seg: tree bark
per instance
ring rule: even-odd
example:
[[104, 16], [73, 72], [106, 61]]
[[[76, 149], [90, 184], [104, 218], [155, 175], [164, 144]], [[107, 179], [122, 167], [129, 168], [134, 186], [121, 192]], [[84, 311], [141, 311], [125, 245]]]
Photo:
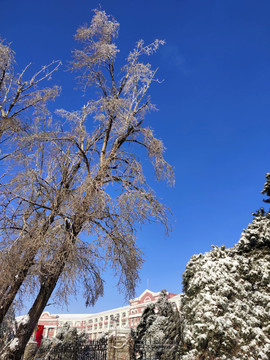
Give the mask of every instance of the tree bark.
[[[34, 303], [28, 313], [28, 321], [22, 322], [17, 329], [15, 339], [10, 343], [1, 351], [0, 356], [1, 359], [6, 360], [12, 359], [13, 360], [21, 360], [23, 354], [26, 346], [30, 338], [34, 331], [40, 317], [55, 287], [65, 265], [64, 260], [58, 269], [57, 273], [53, 274], [46, 279], [40, 286], [40, 290], [36, 298]], [[17, 344], [16, 346], [11, 344], [14, 344], [14, 340], [16, 340]]]
[[[32, 335], [40, 317], [50, 297], [56, 286], [60, 276], [64, 268], [69, 256], [69, 253], [67, 249], [67, 244], [70, 240], [70, 236], [72, 236], [72, 242], [75, 243], [75, 237], [78, 233], [74, 234], [68, 236], [69, 238], [65, 240], [58, 254], [56, 254], [56, 259], [52, 266], [56, 270], [43, 279], [41, 283], [39, 292], [31, 308], [28, 313], [28, 320], [20, 324], [16, 332], [15, 338], [17, 343], [16, 346], [12, 345], [12, 342], [7, 345], [0, 353], [0, 359], [5, 359], [20, 360], [25, 350], [25, 348], [31, 336]], [[80, 232], [81, 226], [79, 230]]]
[[17, 274], [15, 279], [13, 283], [9, 286], [7, 286], [5, 290], [1, 291], [0, 304], [0, 324], [1, 324], [16, 295], [25, 279], [30, 268], [32, 266], [35, 255], [30, 258], [30, 260], [27, 252], [26, 257], [21, 271], [20, 269], [18, 274]]
[[[35, 257], [38, 250], [39, 243], [35, 244], [37, 245], [31, 247], [26, 250], [22, 260], [20, 263], [15, 265], [18, 270], [11, 285], [0, 287], [0, 324], [1, 324], [9, 308], [14, 300], [30, 269], [34, 262]], [[45, 235], [48, 230], [50, 226], [54, 221], [54, 213], [52, 213], [45, 221], [42, 228], [41, 237], [45, 236]]]

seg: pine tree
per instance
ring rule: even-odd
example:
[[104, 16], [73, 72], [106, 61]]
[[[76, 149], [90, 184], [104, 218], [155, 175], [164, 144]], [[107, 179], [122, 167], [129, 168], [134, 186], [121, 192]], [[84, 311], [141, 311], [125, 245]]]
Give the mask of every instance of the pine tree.
[[145, 307], [145, 308], [140, 319], [140, 322], [137, 327], [135, 335], [135, 340], [137, 343], [141, 341], [143, 338], [147, 330], [152, 324], [156, 318], [155, 311], [155, 305], [153, 304], [149, 304], [149, 305]]
[[165, 351], [162, 355], [160, 360], [176, 360], [180, 358], [180, 354], [181, 332], [181, 323], [179, 311], [177, 309], [173, 310], [173, 308], [171, 305], [171, 310], [166, 320], [165, 325], [164, 332], [165, 334], [163, 344], [164, 345], [166, 350]]
[[181, 332], [180, 325], [180, 318], [178, 310], [174, 310], [172, 303], [168, 301], [166, 290], [162, 290], [156, 304], [152, 304], [145, 309], [143, 313], [135, 335], [135, 344], [143, 343], [148, 348], [152, 357], [154, 352], [156, 356], [162, 360], [176, 360], [179, 356], [179, 348]]
[[[156, 318], [155, 309], [155, 305], [153, 304], [148, 304], [150, 305], [146, 306], [144, 310], [140, 319], [140, 322], [137, 327], [136, 331], [132, 332], [131, 334], [133, 338], [134, 342], [134, 349], [139, 349], [145, 338], [145, 333], [146, 335], [147, 330], [152, 324], [155, 320]], [[138, 353], [139, 359], [143, 359], [143, 352], [139, 350]]]
[[[205, 359], [226, 360], [266, 360], [270, 358], [270, 243], [270, 214], [261, 209], [256, 212], [253, 220], [243, 232], [239, 241], [233, 248], [228, 249], [224, 247], [213, 247], [211, 251], [204, 254], [194, 255], [187, 265], [183, 276], [184, 292], [182, 303], [182, 312], [184, 320], [183, 336], [184, 340], [182, 345], [184, 353], [183, 360]], [[263, 192], [268, 194], [265, 187]]]
[[158, 311], [159, 316], [163, 317], [161, 325], [162, 330], [163, 334], [162, 339], [162, 344], [164, 348], [160, 354], [160, 360], [174, 360], [178, 359], [180, 355], [179, 352], [179, 348], [181, 336], [180, 316], [177, 309], [174, 310], [172, 303], [168, 301], [166, 289], [162, 290], [158, 301], [157, 302], [156, 307]]

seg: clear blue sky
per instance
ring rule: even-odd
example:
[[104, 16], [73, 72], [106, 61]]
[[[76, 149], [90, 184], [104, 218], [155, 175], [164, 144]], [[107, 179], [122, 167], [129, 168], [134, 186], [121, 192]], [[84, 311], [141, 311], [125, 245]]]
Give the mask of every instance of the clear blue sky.
[[[153, 101], [160, 111], [152, 114], [148, 118], [158, 137], [162, 138], [167, 149], [165, 158], [175, 167], [176, 183], [175, 188], [168, 188], [163, 183], [153, 183], [156, 192], [172, 210], [174, 216], [172, 220], [173, 230], [169, 237], [165, 238], [161, 227], [154, 225], [144, 227], [138, 234], [138, 242], [145, 255], [145, 264], [141, 272], [141, 282], [137, 289], [137, 296], [145, 289], [148, 283], [151, 290], [158, 291], [164, 288], [171, 292], [179, 293], [181, 289], [181, 276], [189, 259], [193, 254], [208, 251], [212, 244], [231, 246], [238, 241], [242, 230], [252, 219], [251, 213], [263, 205], [261, 191], [269, 166], [270, 144], [269, 140], [270, 118], [270, 0], [169, 0], [165, 1], [149, 0], [100, 0], [96, 1], [78, 0], [48, 0], [44, 1], [24, 0], [0, 0], [0, 36], [12, 44], [20, 68], [32, 61], [34, 69], [55, 59], [61, 59], [65, 65], [71, 59], [70, 52], [75, 46], [73, 36], [77, 27], [90, 21], [92, 14], [91, 9], [99, 6], [121, 23], [118, 43], [123, 59], [138, 40], [142, 38], [149, 42], [156, 38], [165, 39], [167, 44], [151, 59], [154, 66], [159, 67], [159, 78], [164, 80], [163, 84], [154, 86], [151, 93]], [[94, 308], [85, 309], [82, 299], [71, 299], [70, 312], [94, 312], [125, 305], [124, 295], [118, 293], [115, 287], [116, 282], [108, 272], [105, 276], [106, 281], [104, 298], [100, 299]], [[84, 102], [79, 91], [73, 91], [72, 75], [67, 72], [63, 70], [57, 73], [52, 82], [63, 85], [63, 94], [54, 106], [74, 110], [80, 107]], [[65, 308], [48, 306], [48, 312], [66, 312]]]

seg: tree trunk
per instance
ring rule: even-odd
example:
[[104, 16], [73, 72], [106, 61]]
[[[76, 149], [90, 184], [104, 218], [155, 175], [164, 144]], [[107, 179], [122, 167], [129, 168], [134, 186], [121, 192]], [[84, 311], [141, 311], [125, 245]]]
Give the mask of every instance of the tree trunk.
[[[14, 280], [11, 285], [6, 286], [6, 284], [0, 287], [0, 324], [1, 324], [7, 312], [26, 277], [30, 269], [33, 264], [36, 254], [38, 250], [39, 242], [35, 246], [31, 246], [26, 250], [22, 260], [21, 260], [19, 264], [17, 262], [16, 267], [18, 270], [14, 277]], [[50, 225], [54, 222], [54, 213], [52, 213], [45, 221], [42, 227], [41, 236], [41, 240], [48, 230]]]
[[56, 259], [53, 265], [56, 270], [52, 273], [42, 280], [39, 292], [31, 308], [28, 313], [28, 317], [27, 321], [21, 322], [16, 332], [15, 338], [0, 352], [0, 359], [9, 360], [20, 360], [25, 350], [25, 348], [29, 340], [48, 301], [57, 284], [59, 278], [64, 268], [69, 255], [66, 246], [66, 240], [60, 249], [58, 254], [56, 254]]
[[28, 254], [26, 254], [26, 259], [23, 266], [22, 265], [22, 270], [19, 270], [19, 274], [17, 274], [15, 279], [13, 283], [9, 286], [8, 286], [0, 292], [1, 295], [0, 300], [0, 324], [1, 324], [16, 295], [26, 277], [30, 267], [32, 266], [34, 258], [34, 255], [30, 260]]
[[2, 350], [0, 354], [0, 358], [4, 360], [20, 360], [25, 350], [25, 348], [30, 338], [34, 331], [40, 317], [52, 293], [55, 288], [60, 275], [64, 267], [64, 264], [61, 265], [57, 273], [52, 275], [45, 280], [41, 285], [40, 290], [36, 298], [34, 303], [28, 313], [28, 317], [27, 321], [21, 323], [18, 328], [16, 332], [15, 338]]
[[69, 224], [67, 229], [69, 232], [67, 241], [64, 242], [59, 252], [55, 254], [56, 258], [55, 262], [52, 264], [53, 268], [57, 270], [42, 281], [39, 292], [34, 303], [28, 313], [28, 320], [20, 324], [16, 332], [15, 338], [0, 352], [0, 360], [20, 360], [25, 350], [26, 345], [34, 331], [40, 317], [51, 295], [55, 288], [69, 256], [68, 247], [69, 240], [74, 243], [77, 235], [81, 230], [84, 220], [76, 215], [72, 228]]

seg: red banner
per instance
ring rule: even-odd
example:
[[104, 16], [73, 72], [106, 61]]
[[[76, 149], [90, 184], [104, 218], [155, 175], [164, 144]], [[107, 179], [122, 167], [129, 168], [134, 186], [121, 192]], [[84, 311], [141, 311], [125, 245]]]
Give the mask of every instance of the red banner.
[[42, 336], [44, 328], [44, 325], [39, 325], [38, 324], [36, 333], [35, 338], [36, 343], [37, 341], [37, 347], [39, 348], [41, 344], [42, 338], [44, 336]]

